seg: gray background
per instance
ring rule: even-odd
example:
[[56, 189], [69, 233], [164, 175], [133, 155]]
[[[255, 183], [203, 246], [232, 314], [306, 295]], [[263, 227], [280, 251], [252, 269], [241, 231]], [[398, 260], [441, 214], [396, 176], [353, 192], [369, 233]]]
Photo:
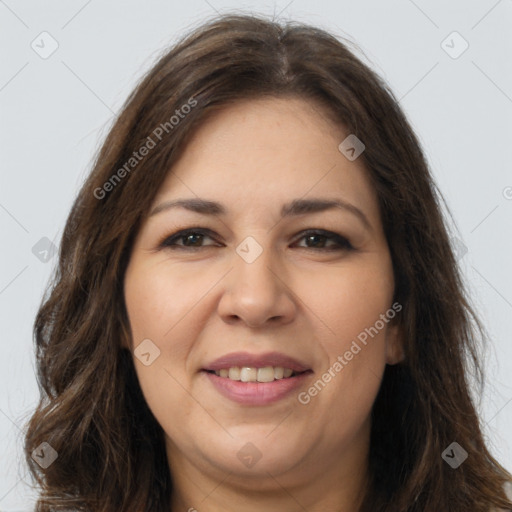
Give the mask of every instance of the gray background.
[[[234, 10], [274, 14], [282, 19], [290, 18], [315, 24], [355, 41], [365, 54], [360, 54], [391, 86], [421, 140], [438, 183], [459, 228], [460, 262], [475, 304], [493, 340], [486, 357], [488, 382], [480, 407], [483, 427], [493, 453], [510, 471], [512, 467], [512, 351], [509, 322], [512, 315], [512, 174], [511, 170], [512, 108], [512, 0], [453, 1], [399, 0], [392, 2], [331, 0], [230, 3], [222, 0], [192, 0], [188, 2], [71, 0], [47, 2], [0, 0], [0, 156], [1, 160], [0, 219], [2, 242], [0, 273], [1, 354], [0, 365], [0, 511], [28, 510], [35, 497], [23, 479], [28, 480], [21, 456], [22, 427], [39, 397], [35, 380], [31, 328], [36, 311], [56, 258], [44, 252], [44, 236], [58, 244], [70, 205], [117, 110], [144, 71], [149, 68], [163, 49], [206, 17]], [[51, 50], [52, 38], [59, 44], [57, 50], [44, 60], [39, 54]], [[460, 55], [465, 43], [450, 33], [457, 31], [470, 47]], [[39, 36], [45, 30], [52, 36]]]

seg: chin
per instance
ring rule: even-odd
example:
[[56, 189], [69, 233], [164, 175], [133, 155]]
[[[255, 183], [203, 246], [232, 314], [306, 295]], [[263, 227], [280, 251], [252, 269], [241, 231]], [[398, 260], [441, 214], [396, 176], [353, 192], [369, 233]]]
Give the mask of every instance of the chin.
[[[247, 426], [229, 430], [234, 439], [228, 438], [225, 442], [218, 444], [213, 441], [208, 447], [206, 457], [210, 459], [213, 464], [225, 471], [244, 478], [251, 477], [269, 477], [269, 473], [273, 476], [284, 474], [296, 468], [304, 457], [307, 451], [303, 442], [297, 437], [298, 433], [283, 430], [279, 435], [275, 432], [269, 434], [275, 426], [271, 427], [252, 429]], [[225, 454], [220, 458], [218, 457], [221, 453]]]

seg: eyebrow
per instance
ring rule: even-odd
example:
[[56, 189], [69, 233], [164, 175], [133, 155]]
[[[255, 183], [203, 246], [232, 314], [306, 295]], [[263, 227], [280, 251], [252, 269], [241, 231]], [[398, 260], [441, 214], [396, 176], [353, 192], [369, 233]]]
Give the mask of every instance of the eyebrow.
[[[368, 230], [372, 231], [372, 227], [366, 215], [358, 208], [350, 203], [340, 199], [314, 198], [312, 199], [296, 199], [282, 206], [281, 211], [281, 218], [296, 216], [305, 214], [321, 212], [337, 208], [342, 209], [356, 216], [364, 225]], [[149, 217], [153, 216], [161, 212], [176, 208], [181, 208], [204, 215], [225, 215], [229, 212], [222, 204], [217, 202], [199, 198], [191, 198], [187, 199], [179, 199], [166, 201], [159, 204], [150, 212]]]

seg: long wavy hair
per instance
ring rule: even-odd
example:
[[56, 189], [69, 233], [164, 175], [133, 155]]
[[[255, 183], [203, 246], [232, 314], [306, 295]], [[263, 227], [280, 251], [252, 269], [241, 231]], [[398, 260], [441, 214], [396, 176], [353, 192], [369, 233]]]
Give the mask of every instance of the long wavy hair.
[[[159, 188], [195, 129], [212, 113], [237, 100], [266, 97], [303, 98], [319, 106], [320, 111], [358, 137], [367, 146], [361, 157], [377, 193], [381, 217], [391, 254], [395, 278], [395, 300], [404, 306], [399, 319], [404, 339], [405, 361], [387, 368], [373, 408], [369, 460], [370, 484], [359, 512], [468, 512], [488, 512], [496, 507], [512, 508], [503, 488], [512, 478], [487, 449], [471, 391], [474, 384], [481, 394], [484, 378], [479, 352], [488, 337], [472, 306], [458, 267], [442, 196], [434, 183], [419, 142], [388, 85], [350, 50], [351, 43], [318, 27], [296, 22], [281, 23], [261, 16], [230, 14], [203, 21], [162, 55], [128, 98], [97, 155], [92, 170], [75, 199], [63, 233], [57, 268], [35, 320], [34, 331], [38, 385], [42, 398], [27, 424], [24, 448], [33, 483], [38, 489], [37, 512], [78, 509], [97, 512], [168, 511], [173, 490], [164, 444], [164, 432], [147, 406], [138, 383], [130, 351], [121, 348], [121, 339], [131, 340], [123, 293], [123, 281], [134, 238]], [[455, 441], [468, 453], [468, 457], [456, 470], [444, 461], [441, 453]], [[56, 451], [57, 459], [45, 469], [31, 455], [45, 441]]]

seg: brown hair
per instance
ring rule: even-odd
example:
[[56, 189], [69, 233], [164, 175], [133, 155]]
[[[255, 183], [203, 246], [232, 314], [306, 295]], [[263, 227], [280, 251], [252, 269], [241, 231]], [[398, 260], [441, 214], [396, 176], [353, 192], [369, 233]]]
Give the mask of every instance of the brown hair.
[[[232, 101], [261, 97], [301, 97], [319, 105], [367, 146], [362, 157], [377, 193], [383, 224], [393, 262], [395, 277], [395, 300], [403, 305], [400, 321], [405, 343], [405, 362], [387, 367], [372, 413], [370, 464], [371, 483], [360, 511], [433, 512], [438, 510], [488, 512], [493, 507], [512, 508], [502, 488], [512, 477], [488, 452], [469, 390], [472, 376], [481, 387], [484, 380], [477, 350], [486, 333], [470, 305], [442, 214], [441, 195], [433, 182], [419, 143], [389, 87], [348, 49], [348, 44], [319, 28], [292, 22], [281, 24], [258, 16], [225, 15], [202, 24], [163, 55], [132, 93], [102, 146], [91, 172], [75, 200], [64, 230], [54, 281], [38, 313], [34, 329], [41, 400], [29, 422], [25, 440], [26, 461], [41, 490], [36, 511], [73, 509], [103, 512], [169, 510], [172, 487], [165, 452], [163, 431], [146, 405], [137, 380], [130, 352], [119, 347], [121, 338], [131, 339], [123, 297], [123, 277], [135, 236], [161, 184], [196, 127], [211, 113]], [[440, 455], [454, 440], [470, 454], [466, 461], [453, 470]], [[59, 453], [56, 461], [44, 470], [30, 456], [42, 442], [47, 442]], [[130, 160], [142, 145], [150, 149], [142, 159]]]

